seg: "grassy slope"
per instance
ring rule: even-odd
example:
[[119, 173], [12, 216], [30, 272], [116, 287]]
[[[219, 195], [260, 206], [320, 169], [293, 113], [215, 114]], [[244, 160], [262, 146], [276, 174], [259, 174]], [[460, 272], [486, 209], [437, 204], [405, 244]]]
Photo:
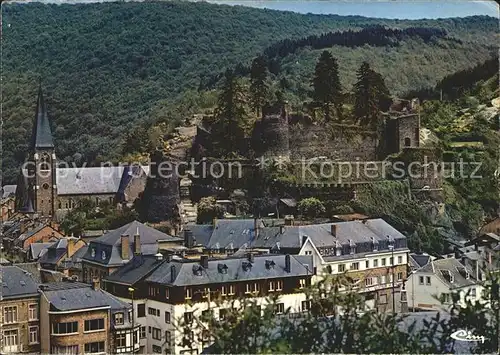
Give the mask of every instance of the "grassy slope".
[[[42, 76], [55, 132], [58, 158], [69, 159], [76, 152], [82, 153], [88, 161], [94, 161], [101, 156], [108, 158], [118, 155], [120, 138], [134, 124], [170, 115], [167, 101], [189, 89], [197, 89], [201, 76], [219, 73], [225, 68], [240, 62], [247, 62], [264, 48], [280, 39], [293, 38], [340, 29], [356, 29], [375, 24], [383, 24], [396, 27], [427, 26], [444, 27], [452, 35], [463, 40], [476, 42], [474, 49], [467, 43], [456, 50], [458, 60], [443, 65], [447, 54], [430, 55], [415, 60], [422, 61], [418, 71], [424, 81], [436, 78], [435, 67], [443, 77], [468, 63], [472, 65], [485, 59], [486, 47], [495, 42], [497, 26], [495, 20], [490, 18], [474, 18], [431, 21], [404, 21], [318, 15], [304, 15], [241, 7], [221, 6], [203, 3], [180, 3], [176, 2], [144, 3], [129, 2], [80, 5], [9, 4], [2, 7], [3, 24], [2, 35], [3, 66], [2, 79], [4, 130], [3, 134], [4, 154], [3, 169], [6, 182], [11, 182], [16, 173], [11, 169], [23, 160], [26, 139], [30, 132], [35, 104], [38, 77]], [[405, 82], [399, 65], [409, 65], [406, 61], [424, 48], [417, 43], [408, 43], [394, 53], [392, 49], [365, 47], [338, 51], [347, 83], [352, 82], [352, 70], [362, 58], [375, 59], [376, 67], [382, 64], [382, 58], [393, 58], [394, 66], [383, 70], [388, 76], [388, 83], [393, 84], [400, 90], [414, 88], [412, 80]], [[305, 56], [304, 75], [294, 80], [296, 73], [289, 68], [293, 80], [308, 82], [305, 78], [312, 69], [318, 53], [305, 50], [295, 55]], [[292, 60], [292, 56], [284, 59], [284, 66]], [[435, 51], [438, 47], [428, 47], [426, 51]], [[374, 57], [381, 52], [388, 54], [383, 57]], [[444, 48], [439, 53], [448, 51]]]

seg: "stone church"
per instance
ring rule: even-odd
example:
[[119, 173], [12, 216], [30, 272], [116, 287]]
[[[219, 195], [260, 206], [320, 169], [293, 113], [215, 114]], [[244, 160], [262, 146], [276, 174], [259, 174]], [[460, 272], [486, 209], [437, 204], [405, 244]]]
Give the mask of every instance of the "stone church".
[[89, 199], [97, 204], [104, 201], [112, 203], [130, 204], [143, 192], [149, 171], [149, 166], [128, 165], [95, 167], [59, 167], [48, 114], [41, 86], [38, 96], [31, 140], [26, 160], [19, 173], [18, 182], [16, 190], [16, 210], [22, 213], [36, 214], [40, 217], [59, 219], [68, 211], [77, 206], [82, 199]]

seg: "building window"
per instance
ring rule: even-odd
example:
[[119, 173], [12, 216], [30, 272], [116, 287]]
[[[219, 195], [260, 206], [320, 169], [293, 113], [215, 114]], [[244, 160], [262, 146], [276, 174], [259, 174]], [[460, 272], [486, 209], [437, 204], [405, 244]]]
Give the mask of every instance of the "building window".
[[407, 137], [404, 139], [404, 143], [405, 147], [410, 147], [411, 145], [411, 139]]
[[171, 322], [171, 316], [170, 312], [166, 311], [165, 312], [165, 323], [170, 324]]
[[52, 346], [51, 349], [51, 354], [62, 354], [69, 355], [67, 354], [75, 355], [79, 354], [79, 346], [77, 345], [70, 345], [68, 346]]
[[185, 299], [191, 299], [192, 297], [192, 292], [191, 288], [186, 288], [185, 291]]
[[159, 316], [159, 310], [158, 310], [154, 308], [148, 307], [148, 314], [151, 315], [155, 316]]
[[31, 344], [35, 344], [39, 342], [39, 327], [37, 326], [30, 326], [29, 329], [29, 343]]
[[283, 281], [281, 280], [277, 280], [276, 283], [276, 291], [281, 291], [283, 288]]
[[205, 288], [202, 296], [204, 298], [209, 298], [210, 294], [211, 290], [210, 292], [210, 288]]
[[269, 281], [268, 291], [271, 292], [273, 292], [275, 289], [274, 281]]
[[152, 330], [152, 338], [155, 340], [161, 340], [161, 329], [153, 327]]
[[169, 299], [169, 288], [166, 288], [165, 291], [165, 298], [168, 299]]
[[346, 268], [345, 269], [345, 264], [339, 264], [338, 267], [338, 272], [340, 273], [345, 272]]
[[141, 326], [140, 329], [140, 339], [145, 339], [146, 337], [146, 326]]
[[126, 334], [124, 333], [119, 333], [121, 334], [116, 334], [116, 347], [125, 347], [127, 345], [126, 342]]
[[403, 279], [403, 274], [402, 272], [398, 272], [397, 275], [397, 277], [398, 281], [404, 280]]
[[120, 312], [121, 313], [116, 313], [114, 316], [115, 321], [115, 325], [120, 325], [124, 324], [124, 314]]
[[184, 320], [186, 324], [191, 324], [193, 321], [193, 313], [191, 312], [185, 312], [184, 315]]
[[235, 286], [233, 285], [229, 285], [229, 288], [228, 295], [235, 295]]
[[368, 269], [369, 267], [369, 260], [366, 260], [365, 263], [365, 268]]
[[222, 286], [221, 289], [221, 295], [223, 296], [227, 295], [227, 291], [226, 286]]
[[359, 262], [353, 262], [352, 264], [351, 262], [350, 270], [359, 270]]
[[104, 322], [104, 318], [99, 318], [101, 319], [97, 319], [85, 320], [84, 325], [84, 331], [86, 332], [103, 330], [105, 329]]
[[403, 262], [403, 257], [402, 256], [398, 256], [398, 264], [402, 264]]
[[78, 323], [79, 322], [75, 321], [73, 322], [59, 323], [53, 324], [53, 334], [64, 334], [77, 333], [78, 331]]
[[7, 306], [9, 307], [4, 307], [4, 323], [7, 324], [12, 323], [16, 323], [18, 318], [17, 315], [17, 306]]
[[145, 304], [138, 304], [137, 307], [138, 318], [141, 317], [145, 317], [146, 315], [145, 308]]
[[394, 265], [394, 261], [393, 257], [390, 257], [389, 260], [390, 265]]
[[424, 277], [423, 276], [419, 276], [419, 283], [420, 285], [424, 285]]
[[373, 284], [373, 279], [370, 277], [369, 277], [365, 279], [365, 286], [372, 286]]
[[303, 312], [308, 312], [311, 308], [311, 301], [302, 301], [301, 306], [302, 313]]
[[162, 349], [161, 346], [153, 345], [152, 348], [153, 353], [157, 353], [160, 354], [162, 353]]
[[165, 343], [168, 345], [172, 344], [171, 343], [171, 332], [169, 331], [165, 331]]
[[302, 289], [306, 286], [306, 280], [304, 279], [300, 279], [299, 282], [299, 288]]
[[29, 314], [28, 314], [30, 322], [32, 320], [37, 320], [38, 318], [38, 305], [36, 304], [29, 304]]
[[476, 293], [476, 288], [471, 288], [470, 293], [470, 297], [474, 299], [475, 299], [477, 294]]
[[[3, 332], [4, 340], [4, 344], [3, 342], [4, 347], [18, 346], [18, 330], [16, 329], [14, 330], [6, 330]], [[2, 350], [6, 350], [5, 348]], [[8, 349], [7, 352], [9, 352]]]
[[252, 292], [252, 285], [251, 283], [247, 283], [246, 285], [246, 289], [245, 293], [248, 294]]
[[381, 265], [384, 266], [386, 265], [386, 258], [382, 258], [381, 261]]
[[305, 255], [312, 255], [312, 251], [305, 251]]
[[156, 287], [150, 286], [148, 290], [148, 292], [149, 296], [153, 296], [153, 297], [158, 295], [159, 293], [159, 289]]
[[[105, 345], [104, 341], [99, 342], [87, 343], [84, 346], [84, 352], [87, 353], [105, 353]], [[122, 335], [123, 334], [117, 334], [117, 341], [118, 340], [118, 337]], [[124, 345], [117, 345], [118, 347], [122, 346], [126, 346]], [[116, 343], [119, 344], [118, 342]]]
[[284, 312], [284, 303], [277, 303], [275, 306], [275, 313], [278, 314], [283, 314]]
[[374, 259], [373, 262], [373, 267], [375, 267], [373, 268], [378, 267], [378, 259]]
[[426, 283], [427, 285], [431, 285], [431, 277], [430, 276], [426, 276]]

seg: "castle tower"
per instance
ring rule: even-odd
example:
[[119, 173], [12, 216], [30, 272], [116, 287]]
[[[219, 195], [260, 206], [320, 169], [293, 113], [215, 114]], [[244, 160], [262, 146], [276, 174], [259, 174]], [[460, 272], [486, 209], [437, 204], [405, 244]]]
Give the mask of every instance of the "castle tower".
[[42, 89], [40, 84], [37, 102], [36, 112], [34, 120], [28, 160], [28, 175], [29, 179], [28, 186], [28, 196], [31, 197], [34, 211], [41, 217], [53, 217], [55, 212], [55, 207], [57, 198], [56, 183], [56, 158], [52, 134], [46, 106], [43, 95]]
[[289, 159], [290, 155], [289, 138], [288, 115], [285, 103], [276, 103], [276, 104], [263, 107], [262, 112], [262, 120], [257, 122], [253, 134], [253, 146], [258, 155], [271, 159]]

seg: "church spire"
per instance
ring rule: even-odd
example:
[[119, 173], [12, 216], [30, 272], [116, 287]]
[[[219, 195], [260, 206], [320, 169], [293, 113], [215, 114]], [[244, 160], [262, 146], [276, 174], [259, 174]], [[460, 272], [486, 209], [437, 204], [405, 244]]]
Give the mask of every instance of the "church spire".
[[36, 113], [33, 125], [32, 142], [32, 149], [45, 148], [54, 148], [53, 139], [48, 116], [42, 90], [41, 82], [40, 81], [38, 96], [37, 104]]

